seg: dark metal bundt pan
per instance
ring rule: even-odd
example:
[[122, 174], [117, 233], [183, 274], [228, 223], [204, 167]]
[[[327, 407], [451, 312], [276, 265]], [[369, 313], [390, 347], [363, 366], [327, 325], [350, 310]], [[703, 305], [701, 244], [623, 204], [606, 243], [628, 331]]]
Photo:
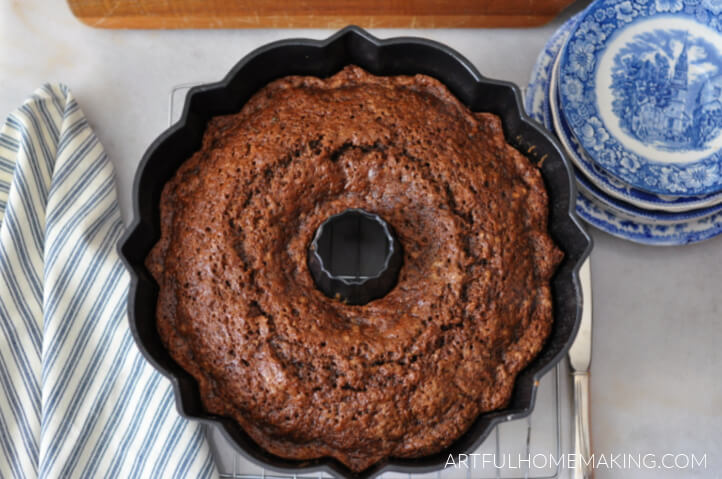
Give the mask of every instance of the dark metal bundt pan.
[[[450, 454], [469, 453], [479, 446], [497, 423], [526, 416], [532, 411], [539, 379], [563, 358], [575, 336], [579, 324], [582, 302], [577, 272], [592, 247], [575, 213], [575, 190], [571, 166], [550, 134], [524, 113], [518, 87], [510, 83], [485, 78], [460, 54], [441, 44], [421, 38], [395, 38], [379, 40], [362, 29], [351, 26], [341, 30], [326, 40], [293, 39], [275, 42], [259, 48], [242, 59], [221, 82], [194, 87], [188, 94], [180, 120], [157, 138], [147, 151], [136, 174], [134, 186], [134, 220], [120, 245], [121, 254], [131, 275], [129, 302], [130, 326], [139, 347], [149, 361], [173, 382], [179, 411], [183, 416], [220, 427], [243, 454], [268, 468], [298, 474], [305, 471], [320, 470], [346, 477], [371, 477], [384, 471], [427, 472], [442, 468]], [[326, 458], [304, 461], [286, 459], [270, 454], [254, 443], [238, 424], [230, 419], [209, 414], [203, 409], [196, 381], [174, 362], [164, 347], [155, 327], [155, 318], [158, 287], [144, 266], [144, 259], [159, 238], [159, 204], [162, 188], [183, 162], [199, 149], [206, 124], [211, 117], [237, 112], [254, 93], [272, 80], [289, 75], [331, 76], [348, 64], [355, 64], [376, 75], [411, 75], [419, 73], [438, 78], [472, 111], [491, 112], [501, 116], [506, 140], [540, 166], [550, 197], [550, 233], [566, 255], [552, 282], [555, 320], [551, 334], [542, 351], [518, 376], [509, 405], [504, 409], [480, 415], [470, 429], [449, 447], [434, 455], [413, 459], [391, 458], [355, 474], [336, 460]]]

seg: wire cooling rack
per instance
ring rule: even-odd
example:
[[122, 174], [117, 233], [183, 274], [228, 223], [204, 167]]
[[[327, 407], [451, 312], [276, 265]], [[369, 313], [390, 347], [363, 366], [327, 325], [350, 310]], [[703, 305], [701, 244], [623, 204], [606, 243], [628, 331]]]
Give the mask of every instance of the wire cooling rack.
[[[435, 473], [415, 474], [388, 472], [381, 475], [379, 479], [558, 479], [561, 473], [559, 463], [549, 458], [561, 458], [563, 439], [562, 403], [568, 401], [567, 394], [562, 394], [563, 378], [567, 378], [566, 367], [562, 362], [551, 372], [542, 378], [538, 390], [535, 408], [532, 414], [525, 418], [499, 424], [480, 447], [474, 452], [477, 464], [472, 463], [473, 455], [467, 462], [467, 467], [447, 467]], [[333, 477], [326, 473], [294, 475], [284, 474], [269, 470], [251, 461], [237, 451], [215, 427], [205, 430], [222, 479], [325, 479]], [[182, 110], [185, 97], [189, 89], [204, 82], [183, 83], [172, 88], [169, 100], [169, 125], [177, 120]], [[532, 464], [528, 458], [535, 458]]]

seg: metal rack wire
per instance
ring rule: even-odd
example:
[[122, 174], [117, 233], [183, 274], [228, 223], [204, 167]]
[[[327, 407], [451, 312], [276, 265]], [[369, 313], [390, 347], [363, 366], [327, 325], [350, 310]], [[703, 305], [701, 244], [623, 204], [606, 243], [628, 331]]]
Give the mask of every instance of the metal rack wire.
[[[388, 472], [381, 475], [382, 479], [558, 479], [561, 473], [559, 465], [546, 460], [546, 467], [533, 467], [517, 458], [528, 458], [539, 454], [560, 458], [562, 451], [562, 381], [564, 366], [559, 364], [553, 372], [546, 375], [540, 383], [534, 412], [524, 419], [503, 423], [496, 427], [484, 443], [474, 452], [481, 457], [494, 458], [493, 462], [477, 463], [476, 467], [449, 467], [433, 473], [415, 475], [404, 473]], [[228, 479], [325, 479], [333, 477], [325, 473], [296, 475], [287, 475], [267, 470], [249, 460], [238, 452], [225, 438], [220, 431], [209, 428], [206, 433], [212, 447], [221, 478]], [[189, 89], [204, 82], [183, 83], [172, 88], [169, 100], [169, 125], [176, 121], [181, 112], [185, 96]]]

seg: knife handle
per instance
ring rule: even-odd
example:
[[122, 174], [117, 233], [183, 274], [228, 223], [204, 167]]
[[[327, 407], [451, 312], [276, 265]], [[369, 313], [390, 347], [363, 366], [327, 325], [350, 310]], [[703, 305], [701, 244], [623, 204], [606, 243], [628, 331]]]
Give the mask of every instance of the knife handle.
[[589, 479], [593, 478], [593, 473], [590, 442], [589, 391], [589, 372], [580, 371], [573, 372], [574, 384], [574, 441], [575, 467], [572, 473], [573, 479]]

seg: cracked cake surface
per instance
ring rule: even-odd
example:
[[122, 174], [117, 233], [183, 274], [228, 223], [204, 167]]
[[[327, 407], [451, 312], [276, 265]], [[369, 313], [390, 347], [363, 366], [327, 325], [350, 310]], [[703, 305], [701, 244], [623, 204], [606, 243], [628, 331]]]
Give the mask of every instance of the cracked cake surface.
[[[291, 76], [274, 81], [257, 92], [237, 114], [213, 118], [208, 125], [200, 148], [165, 185], [161, 198], [161, 236], [145, 263], [158, 284], [157, 329], [171, 356], [198, 381], [203, 405], [209, 412], [234, 418], [261, 447], [284, 458], [307, 459], [330, 456], [358, 472], [387, 457], [416, 458], [442, 450], [465, 432], [479, 415], [507, 405], [517, 375], [540, 351], [552, 325], [551, 278], [562, 255], [549, 236], [547, 194], [539, 169], [505, 141], [499, 117], [468, 110], [439, 81], [425, 75], [378, 77], [352, 65], [329, 78]], [[307, 249], [318, 226], [331, 215], [356, 207], [378, 214], [392, 226], [403, 248], [404, 257], [397, 284], [387, 295], [361, 306], [351, 306], [329, 298], [316, 288], [307, 267]]]

